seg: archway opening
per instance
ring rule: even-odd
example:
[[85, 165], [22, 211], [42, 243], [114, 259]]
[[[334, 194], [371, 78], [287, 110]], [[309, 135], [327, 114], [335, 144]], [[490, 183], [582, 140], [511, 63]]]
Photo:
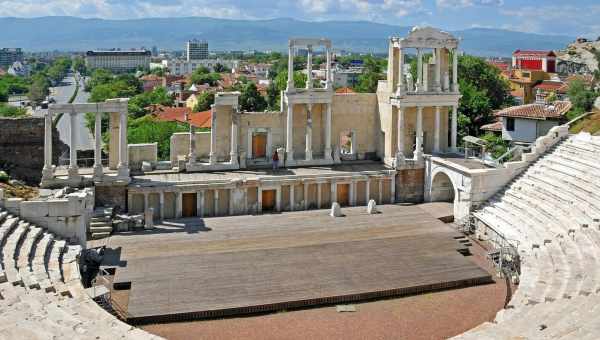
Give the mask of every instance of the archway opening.
[[431, 202], [454, 202], [455, 196], [455, 189], [448, 175], [443, 172], [437, 173], [433, 179], [431, 187]]

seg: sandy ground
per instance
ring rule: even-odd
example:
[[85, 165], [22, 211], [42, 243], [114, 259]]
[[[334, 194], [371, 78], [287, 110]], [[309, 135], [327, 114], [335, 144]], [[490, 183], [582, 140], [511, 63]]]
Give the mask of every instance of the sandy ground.
[[[444, 339], [461, 333], [482, 323], [493, 319], [497, 311], [503, 307], [507, 291], [505, 281], [495, 277], [497, 283], [487, 285], [407, 297], [355, 304], [356, 312], [337, 313], [335, 306], [283, 312], [273, 314], [223, 319], [151, 325], [143, 326], [143, 329], [171, 340], [196, 339], [377, 339]], [[476, 244], [472, 248], [473, 255], [468, 258], [492, 272], [485, 258], [485, 250]]]

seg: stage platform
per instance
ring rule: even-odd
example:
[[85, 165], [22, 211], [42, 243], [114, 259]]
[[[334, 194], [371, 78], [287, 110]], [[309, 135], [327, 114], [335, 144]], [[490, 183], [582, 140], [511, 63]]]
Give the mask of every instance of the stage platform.
[[493, 282], [491, 276], [456, 250], [465, 247], [457, 240], [461, 235], [418, 206], [388, 205], [379, 207], [381, 214], [368, 215], [364, 207], [343, 209], [344, 217], [331, 218], [326, 209], [259, 216], [237, 216], [202, 219], [197, 218], [165, 222], [154, 231], [135, 234], [119, 234], [111, 236], [106, 242], [108, 249], [104, 267], [117, 267], [114, 282], [116, 286], [130, 286], [127, 310], [133, 324], [187, 320], [269, 311], [410, 294]]

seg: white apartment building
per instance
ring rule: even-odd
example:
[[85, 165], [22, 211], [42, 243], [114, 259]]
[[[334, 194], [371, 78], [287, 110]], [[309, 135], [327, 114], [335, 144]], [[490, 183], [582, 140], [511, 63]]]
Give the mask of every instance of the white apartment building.
[[163, 61], [163, 65], [164, 65], [168, 68], [171, 75], [185, 75], [193, 73], [197, 69], [201, 67], [205, 67], [214, 72], [214, 68], [218, 63], [226, 67], [226, 68], [235, 69], [239, 68], [239, 60], [213, 59], [191, 60], [192, 61], [177, 59]]
[[195, 39], [187, 42], [186, 47], [186, 60], [188, 61], [208, 59], [209, 54], [208, 49], [208, 41], [200, 41]]
[[86, 66], [90, 69], [106, 69], [112, 72], [117, 73], [129, 72], [134, 71], [139, 68], [150, 68], [151, 52], [146, 50], [126, 51], [114, 51], [90, 51], [86, 52]]

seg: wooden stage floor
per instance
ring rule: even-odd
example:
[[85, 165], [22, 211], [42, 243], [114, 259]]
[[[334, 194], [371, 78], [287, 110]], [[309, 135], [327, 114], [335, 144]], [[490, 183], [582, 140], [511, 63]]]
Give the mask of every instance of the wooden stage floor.
[[491, 282], [490, 274], [456, 251], [461, 246], [455, 238], [459, 234], [418, 206], [387, 205], [379, 207], [381, 214], [367, 215], [365, 207], [346, 208], [342, 218], [331, 218], [325, 209], [269, 215], [187, 219], [165, 222], [154, 231], [135, 234], [115, 234], [106, 241], [108, 249], [104, 267], [117, 266], [114, 283], [119, 284], [131, 282], [128, 303], [129, 322], [138, 323], [183, 320], [286, 309], [328, 303], [340, 303], [364, 299], [404, 295]]

